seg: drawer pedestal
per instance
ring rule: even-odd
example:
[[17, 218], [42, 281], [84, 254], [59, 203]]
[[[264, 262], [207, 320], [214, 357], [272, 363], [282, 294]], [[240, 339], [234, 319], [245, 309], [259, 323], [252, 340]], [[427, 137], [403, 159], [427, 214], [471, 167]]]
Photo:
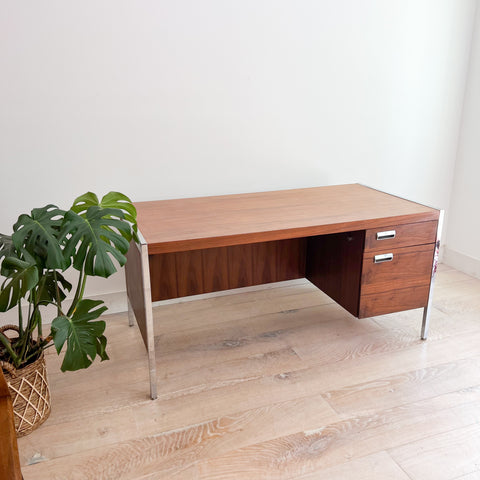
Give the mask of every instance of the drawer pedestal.
[[314, 284], [356, 317], [362, 318], [411, 309], [425, 307], [428, 302], [437, 227], [437, 221], [420, 222], [420, 223], [381, 227], [376, 229], [310, 237], [308, 241], [306, 268], [306, 277]]

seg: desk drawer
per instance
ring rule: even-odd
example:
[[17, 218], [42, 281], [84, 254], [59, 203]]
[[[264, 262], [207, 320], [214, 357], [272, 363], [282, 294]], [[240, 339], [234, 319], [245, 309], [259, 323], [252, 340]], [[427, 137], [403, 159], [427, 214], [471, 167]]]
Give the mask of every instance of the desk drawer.
[[361, 295], [358, 318], [366, 318], [406, 310], [425, 307], [428, 301], [429, 289], [429, 284], [407, 288], [394, 290], [367, 295]]
[[363, 260], [361, 287], [361, 295], [368, 295], [372, 294], [428, 284], [430, 283], [434, 249], [434, 244], [422, 245], [365, 253]]
[[383, 227], [375, 229], [370, 229], [366, 231], [365, 242], [365, 251], [373, 251], [417, 245], [422, 245], [436, 242], [437, 221], [424, 222], [409, 224]]

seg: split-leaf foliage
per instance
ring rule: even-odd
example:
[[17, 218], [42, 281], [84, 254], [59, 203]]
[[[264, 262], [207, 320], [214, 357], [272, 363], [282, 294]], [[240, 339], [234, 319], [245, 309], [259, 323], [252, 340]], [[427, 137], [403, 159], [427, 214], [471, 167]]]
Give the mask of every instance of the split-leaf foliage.
[[[0, 359], [19, 369], [36, 360], [43, 350], [54, 345], [58, 353], [64, 350], [64, 357], [61, 371], [86, 369], [98, 355], [102, 361], [108, 359], [106, 351], [105, 322], [98, 319], [107, 308], [102, 300], [83, 299], [88, 276], [108, 277], [117, 271], [117, 267], [126, 264], [126, 254], [132, 239], [137, 240], [136, 210], [129, 198], [118, 192], [109, 192], [100, 201], [94, 193], [89, 192], [75, 199], [68, 212], [51, 204], [31, 210], [30, 215], [22, 213], [15, 224], [11, 235], [0, 234], [0, 276], [4, 277], [0, 286], [0, 313], [14, 308], [18, 309], [18, 336], [8, 336], [0, 331]], [[47, 305], [54, 305], [57, 317], [50, 319], [51, 325], [50, 332], [44, 336], [42, 315]], [[79, 272], [75, 290], [62, 273], [71, 266]], [[68, 310], [63, 303], [70, 291], [75, 292]]]

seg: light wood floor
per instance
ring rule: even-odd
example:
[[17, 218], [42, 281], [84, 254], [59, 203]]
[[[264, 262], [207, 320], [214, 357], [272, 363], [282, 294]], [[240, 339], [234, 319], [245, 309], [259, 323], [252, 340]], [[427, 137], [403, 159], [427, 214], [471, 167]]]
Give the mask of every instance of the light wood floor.
[[107, 331], [111, 361], [94, 364], [89, 370], [62, 374], [59, 369], [59, 358], [53, 353], [47, 356], [53, 401], [51, 418], [38, 430], [19, 441], [24, 480], [123, 480], [186, 479], [419, 480], [480, 480], [480, 281], [442, 265], [437, 278], [429, 341], [419, 341], [421, 310], [357, 321], [307, 282], [164, 306], [155, 309], [157, 335], [159, 400], [149, 401], [146, 353], [137, 327], [128, 328], [126, 314], [109, 316]]

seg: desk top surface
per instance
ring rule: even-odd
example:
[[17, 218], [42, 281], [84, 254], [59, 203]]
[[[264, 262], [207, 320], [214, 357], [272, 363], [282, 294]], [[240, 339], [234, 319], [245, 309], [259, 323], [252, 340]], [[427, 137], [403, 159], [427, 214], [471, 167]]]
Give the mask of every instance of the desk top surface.
[[357, 184], [342, 185], [264, 192], [144, 202], [136, 202], [139, 229], [148, 245], [149, 253], [161, 253], [240, 244], [334, 233], [433, 220], [437, 220], [440, 214], [438, 210]]

